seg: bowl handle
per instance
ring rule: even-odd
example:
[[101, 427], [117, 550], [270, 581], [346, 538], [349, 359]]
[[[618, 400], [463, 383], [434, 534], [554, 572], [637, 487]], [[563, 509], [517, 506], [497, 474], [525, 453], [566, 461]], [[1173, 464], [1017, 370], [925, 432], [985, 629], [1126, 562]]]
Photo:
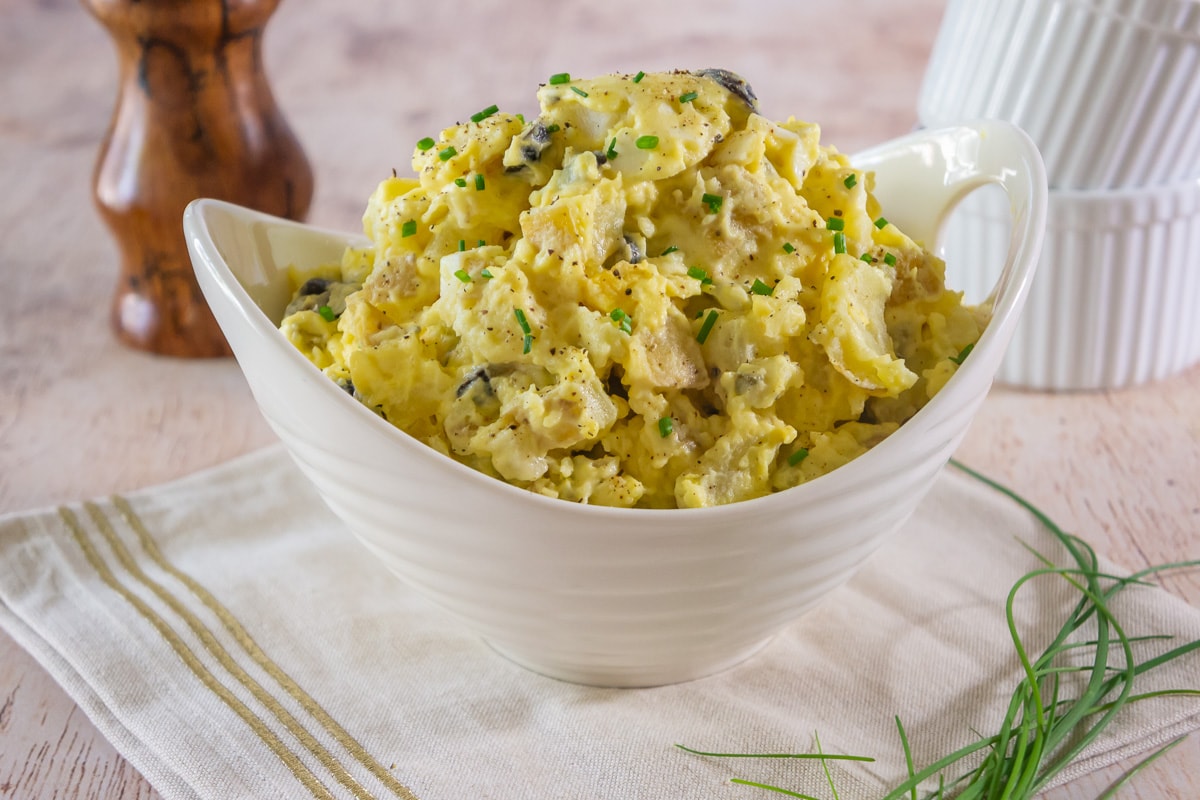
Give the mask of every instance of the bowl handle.
[[961, 199], [986, 183], [1000, 186], [1008, 196], [1012, 217], [1011, 233], [1005, 266], [986, 300], [1002, 329], [988, 332], [989, 336], [1001, 336], [1006, 345], [1035, 271], [1045, 225], [1047, 198], [1047, 182], [1042, 157], [1029, 136], [1013, 124], [999, 120], [977, 120], [942, 129], [920, 130], [851, 157], [854, 166], [876, 172], [875, 194], [890, 220], [929, 249], [935, 248], [942, 225]]

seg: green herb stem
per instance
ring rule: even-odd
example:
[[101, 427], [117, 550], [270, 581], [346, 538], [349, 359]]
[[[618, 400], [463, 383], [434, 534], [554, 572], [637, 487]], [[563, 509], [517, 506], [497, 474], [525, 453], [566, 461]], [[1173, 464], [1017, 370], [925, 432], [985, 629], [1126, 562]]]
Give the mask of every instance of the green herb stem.
[[801, 793], [768, 784], [762, 783], [736, 778], [730, 778], [731, 783], [763, 789], [781, 795], [797, 798], [804, 800], [821, 800], [814, 796]]
[[493, 104], [471, 116], [471, 121], [477, 123], [478, 123], [491, 116], [492, 116], [498, 112], [498, 107]]
[[859, 755], [820, 753], [749, 753], [705, 751], [691, 748], [681, 744], [675, 744], [677, 748], [694, 755], [715, 758], [779, 759], [815, 760], [851, 761], [871, 763], [876, 760], [872, 757]]
[[700, 344], [704, 344], [716, 322], [719, 312], [715, 309], [711, 309], [705, 319], [697, 335], [697, 340]]
[[1149, 756], [1139, 762], [1129, 770], [1117, 781], [1101, 794], [1095, 800], [1110, 800], [1115, 797], [1118, 791], [1123, 788], [1139, 773], [1152, 763], [1183, 742], [1186, 736], [1176, 739], [1155, 751]]
[[522, 309], [518, 308], [513, 311], [520, 328], [523, 333], [523, 354], [528, 354], [531, 350], [533, 337], [532, 332], [525, 313]]
[[719, 213], [722, 207], [724, 198], [720, 195], [707, 193], [703, 193], [701, 199], [702, 203], [708, 207], [710, 213], [715, 214]]
[[[1184, 561], [1147, 568], [1125, 577], [1102, 573], [1095, 551], [1085, 541], [1062, 530], [1049, 516], [1020, 495], [953, 459], [951, 465], [1012, 500], [1029, 513], [1062, 545], [1073, 563], [1064, 568], [1025, 544], [1043, 566], [1027, 572], [1013, 584], [1005, 599], [1004, 614], [1011, 641], [1021, 667], [1022, 677], [1014, 688], [997, 734], [979, 738], [917, 770], [906, 732], [898, 716], [895, 720], [909, 776], [880, 800], [914, 800], [922, 783], [937, 777], [938, 789], [925, 797], [944, 798], [949, 791], [958, 800], [1028, 800], [1041, 791], [1105, 731], [1117, 715], [1129, 704], [1163, 697], [1200, 696], [1200, 687], [1133, 693], [1135, 679], [1147, 671], [1200, 651], [1200, 640], [1185, 643], [1139, 662], [1135, 644], [1171, 637], [1128, 635], [1109, 605], [1121, 591], [1169, 569], [1200, 567], [1200, 561]], [[1017, 627], [1015, 610], [1017, 599], [1032, 583], [1049, 579], [1065, 580], [1080, 596], [1049, 644], [1035, 657], [1030, 653]], [[1179, 742], [1175, 741], [1136, 766], [1098, 800], [1107, 800], [1139, 770]], [[1078, 696], [1063, 696], [1062, 675], [1087, 675]], [[1090, 663], [1084, 666], [1062, 664], [1061, 655], [1082, 648], [1090, 649]], [[1072, 640], [1087, 624], [1095, 627], [1094, 637], [1081, 642]], [[945, 773], [970, 761], [976, 765], [949, 780]], [[790, 791], [737, 779], [734, 781], [786, 794]], [[756, 757], [782, 757], [773, 755], [709, 754], [688, 750], [701, 755]]]

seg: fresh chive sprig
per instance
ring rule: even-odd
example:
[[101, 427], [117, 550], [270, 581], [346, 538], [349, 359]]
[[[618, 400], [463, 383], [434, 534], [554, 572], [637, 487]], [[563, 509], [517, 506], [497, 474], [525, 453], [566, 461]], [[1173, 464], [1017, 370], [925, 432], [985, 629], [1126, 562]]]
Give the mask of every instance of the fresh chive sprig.
[[[1171, 637], [1128, 635], [1113, 609], [1112, 602], [1127, 587], [1146, 584], [1148, 578], [1173, 569], [1200, 567], [1200, 559], [1148, 567], [1125, 577], [1102, 572], [1095, 551], [1082, 539], [1061, 529], [1046, 513], [1012, 490], [953, 459], [950, 465], [1011, 499], [1029, 513], [1064, 547], [1072, 564], [1058, 567], [1051, 559], [1026, 545], [1042, 565], [1024, 574], [1011, 586], [1004, 605], [1007, 628], [1024, 674], [1015, 687], [998, 731], [978, 739], [917, 769], [905, 728], [897, 715], [895, 721], [909, 776], [879, 800], [1031, 800], [1098, 738], [1127, 705], [1154, 698], [1200, 696], [1200, 686], [1135, 693], [1135, 681], [1149, 671], [1183, 657], [1200, 653], [1200, 640], [1183, 643], [1155, 656], [1139, 659], [1135, 644]], [[1080, 595], [1053, 639], [1037, 657], [1031, 657], [1015, 620], [1016, 599], [1034, 581], [1063, 579]], [[826, 762], [838, 760], [871, 761], [869, 757], [825, 754], [818, 745], [817, 753], [717, 753], [676, 746], [695, 755], [728, 758], [797, 758], [821, 760], [835, 797], [837, 792]], [[1108, 800], [1145, 767], [1183, 739], [1175, 739], [1144, 758], [1096, 800]], [[810, 795], [767, 784], [734, 778], [730, 782], [793, 797], [816, 799]], [[1078, 672], [1087, 678], [1077, 696], [1066, 696], [1063, 675]], [[1065, 654], [1091, 652], [1090, 663], [1079, 666], [1063, 663]], [[1086, 640], [1078, 641], [1084, 628], [1094, 628]], [[936, 779], [936, 789], [920, 788]]]

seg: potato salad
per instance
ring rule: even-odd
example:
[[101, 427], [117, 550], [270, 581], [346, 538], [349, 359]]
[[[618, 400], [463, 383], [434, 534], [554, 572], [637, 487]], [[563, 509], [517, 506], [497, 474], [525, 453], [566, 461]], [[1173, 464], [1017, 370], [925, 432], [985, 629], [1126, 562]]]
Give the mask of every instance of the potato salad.
[[930, 399], [961, 364], [986, 323], [986, 310], [967, 306], [944, 283], [944, 264], [888, 221], [872, 193], [873, 176], [821, 141], [818, 125], [793, 119], [778, 123], [761, 115], [751, 86], [728, 70], [611, 75], [583, 81], [556, 74], [538, 89], [539, 114], [531, 119], [492, 107], [415, 144], [412, 176], [390, 176], [371, 195], [363, 219], [369, 246], [347, 250], [341, 263], [295, 277], [296, 291], [280, 329], [309, 360], [379, 416], [445, 455], [524, 489], [574, 502], [652, 508], [701, 507], [747, 500], [812, 480], [859, 456], [894, 431]]

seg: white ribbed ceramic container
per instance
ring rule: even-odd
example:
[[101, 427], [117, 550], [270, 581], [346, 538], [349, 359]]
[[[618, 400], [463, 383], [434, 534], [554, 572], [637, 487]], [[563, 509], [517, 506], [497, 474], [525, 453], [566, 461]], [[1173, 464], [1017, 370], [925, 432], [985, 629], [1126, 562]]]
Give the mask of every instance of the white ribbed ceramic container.
[[[1106, 192], [1051, 191], [1039, 270], [1021, 321], [997, 377], [999, 381], [1035, 389], [1074, 390], [1119, 388], [1165, 378], [1200, 361], [1200, 178], [1160, 188]], [[948, 222], [941, 238], [949, 283], [963, 290], [969, 300], [984, 297], [1003, 264], [993, 254], [1008, 238], [1008, 201], [1003, 195], [983, 189], [964, 200]]]
[[970, 118], [983, 117], [1010, 120], [1028, 132], [1042, 152], [1051, 189], [1109, 189], [1169, 184], [1200, 175], [1200, 0], [949, 0], [917, 101], [920, 123], [931, 128]]
[[439, 605], [509, 658], [543, 674], [576, 682], [614, 686], [646, 686], [699, 678], [744, 660], [851, 575], [912, 513], [963, 436], [993, 380], [1030, 286], [1044, 221], [1046, 185], [1041, 161], [1030, 139], [1007, 123], [992, 122], [918, 133], [856, 157], [858, 167], [876, 170], [876, 193], [889, 219], [919, 239], [932, 240], [945, 213], [963, 194], [988, 181], [1003, 184], [1017, 210], [1016, 235], [1002, 244], [994, 313], [975, 349], [935, 398], [897, 432], [863, 456], [823, 477], [781, 493], [717, 508], [676, 510], [620, 509], [581, 505], [535, 495], [471, 470], [387, 424], [316, 370], [276, 329], [289, 298], [288, 264], [303, 268], [334, 260], [353, 239], [213, 200], [198, 200], [185, 211], [184, 228], [200, 285], [268, 422], [325, 501], [362, 543], [405, 583]]

